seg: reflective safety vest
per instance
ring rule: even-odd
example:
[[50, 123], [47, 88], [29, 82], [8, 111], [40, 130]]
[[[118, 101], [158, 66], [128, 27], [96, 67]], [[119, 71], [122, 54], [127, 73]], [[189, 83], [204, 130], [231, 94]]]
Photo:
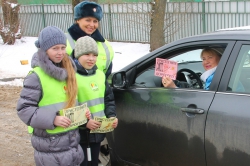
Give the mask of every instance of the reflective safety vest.
[[86, 102], [87, 102], [87, 106], [91, 112], [92, 118], [95, 117], [106, 117], [104, 111], [105, 106], [104, 102], [105, 88], [105, 77], [104, 73], [101, 70], [97, 69], [96, 72], [96, 74], [92, 75], [81, 75], [77, 74], [78, 94], [78, 101], [80, 105]]
[[[110, 44], [106, 39], [105, 42], [96, 42], [98, 47], [98, 55], [96, 64], [98, 68], [99, 69], [105, 73], [108, 69], [108, 67], [111, 63], [114, 57], [114, 52], [111, 45]], [[72, 37], [71, 37], [69, 33], [66, 33], [67, 40], [67, 44], [66, 51], [68, 55], [71, 55], [72, 51], [75, 47], [75, 42]]]
[[[39, 108], [39, 111], [45, 111], [54, 110], [58, 111], [62, 110], [65, 106], [67, 99], [66, 91], [67, 87], [66, 85], [66, 81], [59, 81], [54, 78], [53, 78], [48, 75], [39, 67], [35, 67], [33, 70], [38, 76], [40, 78], [41, 86], [43, 94], [42, 98], [38, 104]], [[73, 127], [68, 129], [64, 129], [63, 127], [58, 126], [51, 130], [47, 129], [46, 131], [50, 134], [55, 134], [69, 131], [70, 130], [76, 129], [78, 127]], [[33, 128], [30, 126], [28, 126], [28, 131], [29, 133], [33, 133]]]

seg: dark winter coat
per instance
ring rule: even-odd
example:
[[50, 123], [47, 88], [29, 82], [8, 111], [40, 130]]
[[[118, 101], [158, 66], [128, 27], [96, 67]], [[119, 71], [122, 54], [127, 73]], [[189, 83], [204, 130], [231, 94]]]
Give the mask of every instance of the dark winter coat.
[[[34, 129], [31, 140], [32, 145], [35, 149], [34, 153], [36, 165], [39, 166], [74, 166], [79, 165], [83, 161], [84, 157], [83, 151], [79, 144], [80, 138], [78, 129], [68, 131], [68, 132], [57, 134], [48, 134], [45, 129], [49, 129], [53, 130], [55, 128], [54, 124], [54, 120], [59, 110], [57, 111], [48, 110], [46, 111], [40, 109], [38, 104], [42, 97], [43, 93], [41, 85], [40, 80], [37, 74], [33, 72], [25, 78], [23, 88], [21, 92], [20, 97], [17, 104], [17, 109], [19, 118], [26, 124], [33, 127]], [[53, 64], [49, 59], [45, 52], [40, 49], [37, 53], [35, 53], [32, 59], [32, 67], [38, 66], [42, 68], [48, 75], [58, 80], [63, 81], [67, 79], [67, 73], [65, 69], [58, 67], [61, 64]]]

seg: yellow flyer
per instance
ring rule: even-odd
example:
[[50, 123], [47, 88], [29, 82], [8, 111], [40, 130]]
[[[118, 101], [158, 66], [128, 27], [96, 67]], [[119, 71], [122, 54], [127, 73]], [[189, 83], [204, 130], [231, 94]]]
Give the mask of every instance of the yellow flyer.
[[71, 123], [69, 127], [65, 128], [66, 129], [73, 127], [79, 126], [86, 123], [87, 121], [86, 113], [87, 109], [87, 103], [86, 103], [82, 104], [82, 105], [62, 110], [61, 115], [64, 116], [68, 117], [71, 121]]
[[91, 130], [90, 133], [105, 133], [113, 131], [114, 129], [112, 126], [113, 123], [115, 119], [115, 117], [109, 118], [94, 117], [94, 120], [100, 122], [101, 122], [101, 126], [98, 128], [94, 130]]

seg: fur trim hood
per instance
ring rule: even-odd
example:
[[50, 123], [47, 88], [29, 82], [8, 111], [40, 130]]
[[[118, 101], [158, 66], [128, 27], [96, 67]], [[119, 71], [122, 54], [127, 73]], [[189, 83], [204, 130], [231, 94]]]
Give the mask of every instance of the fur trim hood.
[[[67, 76], [68, 76], [67, 73], [66, 69], [60, 67], [61, 65], [60, 63], [56, 64], [51, 61], [46, 53], [46, 52], [41, 49], [39, 49], [33, 56], [31, 62], [31, 67], [33, 68], [38, 67], [38, 66], [42, 68], [45, 72], [46, 73], [52, 77], [60, 81], [62, 81], [66, 80]], [[69, 57], [71, 61], [72, 65], [76, 72], [76, 67], [72, 59]], [[67, 55], [68, 54], [64, 55], [67, 56]]]

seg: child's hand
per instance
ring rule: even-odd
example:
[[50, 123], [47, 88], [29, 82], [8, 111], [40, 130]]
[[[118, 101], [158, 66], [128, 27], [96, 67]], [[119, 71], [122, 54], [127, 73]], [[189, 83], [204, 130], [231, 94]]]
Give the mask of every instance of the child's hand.
[[118, 119], [116, 117], [112, 125], [113, 128], [116, 128], [118, 125]]
[[55, 126], [59, 126], [65, 128], [67, 128], [71, 123], [71, 121], [68, 117], [64, 116], [56, 116], [54, 120], [54, 124]]
[[92, 118], [91, 117], [91, 114], [89, 110], [89, 109], [88, 107], [85, 115], [87, 118], [88, 119]]
[[99, 127], [100, 127], [101, 123], [92, 119], [88, 119], [90, 120], [88, 121], [86, 127], [90, 129], [91, 130], [93, 130]]

